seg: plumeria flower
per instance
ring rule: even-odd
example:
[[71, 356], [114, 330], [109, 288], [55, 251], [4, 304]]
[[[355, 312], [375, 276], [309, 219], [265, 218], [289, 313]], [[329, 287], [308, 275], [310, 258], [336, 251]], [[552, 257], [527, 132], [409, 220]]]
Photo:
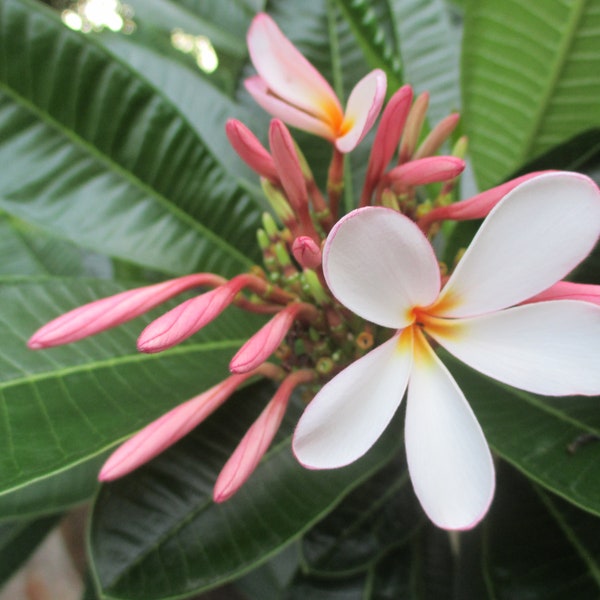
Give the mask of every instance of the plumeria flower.
[[505, 196], [490, 212], [457, 267], [442, 288], [439, 266], [431, 246], [416, 224], [396, 211], [380, 207], [367, 207], [353, 211], [335, 225], [323, 249], [324, 275], [331, 290], [341, 303], [361, 317], [398, 331], [387, 341], [353, 363], [326, 384], [307, 407], [298, 424], [293, 443], [296, 456], [305, 467], [317, 469], [342, 467], [361, 457], [375, 442], [392, 418], [407, 389], [405, 439], [408, 467], [416, 494], [430, 520], [444, 529], [467, 529], [479, 523], [492, 501], [495, 483], [493, 462], [485, 437], [462, 391], [432, 349], [438, 344], [471, 367], [506, 384], [535, 393], [547, 395], [600, 394], [600, 307], [588, 302], [572, 300], [540, 301], [518, 305], [562, 280], [594, 247], [600, 231], [600, 191], [588, 177], [570, 173], [549, 173], [527, 180]]
[[254, 18], [248, 31], [247, 42], [251, 59], [258, 75], [245, 80], [245, 87], [258, 104], [269, 113], [288, 124], [332, 141], [340, 152], [347, 153], [354, 149], [373, 125], [381, 109], [386, 94], [386, 77], [383, 71], [375, 69], [358, 82], [351, 93], [344, 112], [335, 93], [329, 84], [284, 35], [272, 19], [267, 14], [261, 13]]

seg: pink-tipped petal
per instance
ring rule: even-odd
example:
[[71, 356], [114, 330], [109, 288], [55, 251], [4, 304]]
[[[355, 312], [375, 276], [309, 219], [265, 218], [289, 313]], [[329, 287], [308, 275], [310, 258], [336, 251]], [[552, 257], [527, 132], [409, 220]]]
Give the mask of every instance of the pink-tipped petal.
[[251, 374], [245, 375], [232, 375], [206, 392], [176, 407], [148, 425], [120, 446], [108, 459], [103, 466], [98, 477], [100, 481], [110, 481], [126, 475], [152, 459], [182, 438], [216, 410]]
[[540, 293], [526, 300], [524, 303], [529, 303], [553, 300], [575, 300], [589, 302], [600, 306], [600, 285], [581, 283], [576, 283], [561, 281]]
[[373, 125], [378, 116], [384, 101], [387, 85], [385, 73], [379, 69], [375, 69], [360, 80], [353, 89], [349, 97], [342, 125], [343, 135], [336, 140], [336, 148], [343, 153], [347, 153], [353, 150], [360, 142]]
[[592, 180], [580, 174], [564, 172], [555, 172], [538, 176], [521, 184], [504, 197], [487, 217], [441, 293], [438, 314], [452, 317], [475, 316], [517, 304], [546, 289], [563, 278], [588, 255], [594, 246], [600, 233], [600, 191]]
[[172, 347], [178, 344], [197, 332], [221, 314], [233, 301], [239, 290], [229, 285], [225, 284], [211, 291], [186, 301], [155, 320], [146, 327], [139, 336], [137, 346], [139, 351], [149, 353], [159, 352]]
[[383, 326], [399, 329], [413, 322], [412, 308], [416, 306], [426, 306], [434, 301], [440, 289], [439, 266], [430, 243], [411, 220], [393, 210], [380, 207], [365, 207], [354, 211], [342, 218], [333, 228], [324, 247], [323, 262], [325, 277], [332, 292], [341, 303], [361, 317]]
[[322, 254], [320, 248], [314, 240], [308, 236], [300, 236], [295, 239], [292, 245], [292, 252], [296, 260], [303, 268], [314, 269], [318, 268], [321, 264], [322, 260]]
[[426, 341], [421, 337], [415, 356], [408, 389], [405, 428], [405, 440], [409, 472], [415, 492], [426, 514], [439, 527], [451, 530], [461, 530], [473, 528], [486, 514], [494, 494], [495, 480], [493, 461], [481, 428], [463, 394], [450, 374], [431, 349]]
[[291, 394], [297, 385], [313, 378], [313, 374], [305, 370], [289, 376], [283, 381], [272, 399], [248, 431], [229, 459], [219, 475], [214, 488], [213, 497], [215, 502], [224, 502], [236, 493], [254, 471], [267, 450], [279, 428], [285, 413]]
[[409, 186], [423, 185], [451, 180], [458, 176], [465, 169], [465, 163], [462, 159], [451, 156], [433, 156], [409, 161], [391, 170], [388, 174], [390, 180]]
[[520, 184], [530, 179], [539, 175], [553, 172], [551, 171], [540, 171], [527, 174], [509, 181], [505, 183], [465, 200], [449, 205], [435, 208], [420, 219], [419, 224], [421, 228], [425, 229], [434, 222], [442, 220], [468, 220], [485, 218], [501, 199]]
[[405, 85], [396, 91], [385, 107], [375, 136], [365, 178], [371, 188], [376, 184], [393, 157], [398, 147], [400, 139], [411, 105], [413, 94], [411, 86]]
[[270, 90], [284, 101], [314, 115], [323, 122], [329, 122], [333, 114], [341, 121], [342, 109], [332, 88], [322, 76], [285, 36], [273, 20], [264, 13], [260, 13], [252, 21], [247, 36], [247, 42], [251, 60], [259, 75], [263, 79]]
[[600, 307], [590, 303], [571, 300], [552, 301], [532, 303], [477, 317], [454, 320], [448, 325], [427, 330], [433, 338], [459, 359], [475, 369], [504, 383], [530, 392], [552, 396], [580, 394], [585, 395], [600, 395]]
[[229, 142], [240, 157], [247, 165], [259, 175], [268, 179], [273, 182], [278, 182], [278, 177], [274, 162], [271, 156], [252, 132], [242, 123], [234, 118], [227, 121], [225, 128]]
[[342, 467], [356, 460], [366, 453], [385, 430], [401, 402], [405, 391], [412, 362], [412, 329], [406, 329], [345, 368], [321, 389], [307, 407], [297, 425], [293, 440], [293, 450], [301, 465], [313, 469], [325, 469]]
[[243, 373], [256, 368], [271, 356], [282, 342], [299, 314], [305, 309], [306, 305], [299, 303], [289, 305], [280, 311], [242, 346], [230, 362], [230, 370], [234, 373]]
[[333, 140], [335, 136], [335, 131], [331, 123], [321, 120], [313, 115], [283, 101], [270, 93], [268, 88], [263, 80], [259, 77], [252, 77], [245, 80], [244, 85], [249, 93], [257, 103], [268, 113], [275, 117], [280, 119], [289, 125], [327, 139]]
[[286, 126], [279, 119], [273, 119], [270, 125], [269, 132], [270, 146], [278, 175], [285, 192], [288, 201], [296, 213], [308, 209], [308, 194], [305, 180], [300, 163], [293, 140]]
[[131, 320], [186, 290], [202, 285], [219, 285], [226, 280], [211, 274], [195, 274], [153, 285], [126, 291], [79, 307], [51, 321], [38, 330], [28, 341], [28, 347], [32, 349], [47, 348], [76, 341], [96, 334]]
[[415, 160], [434, 155], [448, 138], [456, 127], [460, 119], [460, 113], [452, 113], [440, 121], [432, 130], [418, 148], [414, 154], [413, 159]]

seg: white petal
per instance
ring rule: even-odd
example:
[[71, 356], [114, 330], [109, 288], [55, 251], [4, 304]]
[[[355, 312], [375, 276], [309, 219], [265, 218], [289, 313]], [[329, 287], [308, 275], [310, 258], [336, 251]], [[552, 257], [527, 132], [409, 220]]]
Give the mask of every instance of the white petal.
[[419, 346], [419, 350], [415, 352], [414, 365], [410, 378], [406, 412], [405, 437], [408, 466], [415, 493], [428, 516], [436, 525], [445, 529], [468, 529], [476, 525], [486, 513], [493, 497], [495, 485], [494, 467], [488, 446], [477, 420], [459, 387], [425, 341], [420, 342], [415, 341]]
[[341, 121], [343, 115], [341, 106], [331, 86], [315, 68], [284, 35], [276, 24], [268, 15], [261, 13], [253, 19], [247, 35], [247, 43], [252, 62], [259, 74], [273, 92], [286, 101], [326, 121], [333, 115]]
[[252, 77], [245, 80], [244, 84], [247, 90], [257, 103], [267, 112], [273, 116], [280, 119], [289, 125], [328, 139], [333, 139], [335, 134], [330, 124], [281, 100], [280, 98], [271, 94], [265, 82], [259, 77]]
[[373, 350], [346, 368], [324, 386], [307, 407], [299, 421], [294, 435], [293, 450], [300, 463], [306, 467], [316, 469], [335, 468], [347, 465], [362, 456], [376, 441], [388, 425], [400, 403], [404, 394], [412, 361], [412, 334], [409, 328]]
[[406, 217], [393, 210], [380, 207], [367, 207], [353, 211], [340, 220], [332, 230], [325, 245], [323, 262], [325, 277], [332, 292], [341, 303], [363, 318], [386, 327], [401, 328], [411, 323], [413, 319], [411, 309], [416, 306], [426, 306], [434, 301], [440, 289], [440, 278], [438, 264], [430, 244], [416, 225]]
[[383, 71], [376, 69], [360, 80], [353, 89], [348, 100], [346, 111], [344, 115], [344, 124], [351, 125], [346, 133], [336, 141], [336, 147], [342, 152], [347, 153], [354, 149], [363, 138], [373, 125], [378, 116], [385, 98], [386, 88], [386, 77]]
[[458, 358], [475, 369], [498, 380], [518, 388], [545, 395], [600, 395], [600, 307], [587, 302], [571, 300], [558, 300], [524, 305], [484, 316], [454, 320], [450, 326], [427, 328], [428, 333]]
[[567, 275], [593, 248], [600, 232], [600, 192], [594, 182], [586, 177], [575, 173], [553, 172], [534, 177], [516, 187], [501, 200], [488, 216], [442, 292], [440, 299], [442, 308], [439, 314], [446, 316], [472, 316], [508, 307], [523, 301], [549, 287]]

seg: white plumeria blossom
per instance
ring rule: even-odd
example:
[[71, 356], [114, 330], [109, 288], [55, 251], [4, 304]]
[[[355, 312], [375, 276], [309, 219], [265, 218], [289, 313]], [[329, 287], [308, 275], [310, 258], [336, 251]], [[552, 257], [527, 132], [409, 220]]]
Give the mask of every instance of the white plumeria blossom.
[[304, 466], [315, 469], [338, 468], [363, 456], [387, 427], [408, 388], [405, 430], [407, 462], [415, 493], [429, 518], [444, 529], [471, 529], [486, 513], [494, 494], [495, 478], [492, 457], [482, 430], [459, 387], [432, 349], [432, 339], [469, 366], [493, 378], [526, 391], [547, 395], [600, 394], [600, 307], [586, 302], [565, 299], [518, 305], [564, 278], [595, 247], [600, 231], [600, 192], [594, 182], [580, 174], [555, 172], [530, 179], [506, 195], [490, 213], [446, 284], [442, 287], [438, 261], [429, 242], [413, 221], [391, 209], [373, 206], [355, 210], [339, 221], [331, 232], [324, 247], [323, 260], [325, 279], [338, 300], [358, 315], [374, 323], [399, 330], [392, 338], [356, 361], [327, 383], [309, 404], [297, 425], [293, 443], [295, 455]]

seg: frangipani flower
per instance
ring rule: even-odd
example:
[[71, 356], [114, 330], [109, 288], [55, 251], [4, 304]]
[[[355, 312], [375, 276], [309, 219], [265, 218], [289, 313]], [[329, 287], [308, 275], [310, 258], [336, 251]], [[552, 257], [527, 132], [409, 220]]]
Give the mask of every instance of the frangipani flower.
[[288, 124], [332, 141], [340, 152], [346, 153], [354, 149], [375, 122], [383, 103], [386, 91], [386, 77], [383, 71], [375, 69], [358, 82], [351, 93], [344, 112], [335, 93], [329, 84], [284, 35], [272, 19], [263, 12], [254, 18], [248, 32], [247, 41], [250, 56], [258, 75], [247, 79], [245, 83], [246, 89], [264, 110]]
[[405, 429], [405, 440], [408, 465], [415, 492], [429, 518], [441, 528], [466, 529], [476, 525], [487, 511], [494, 492], [495, 480], [492, 458], [481, 429], [460, 388], [431, 348], [434, 341], [473, 368], [504, 383], [535, 393], [550, 395], [600, 394], [600, 308], [593, 303], [571, 300], [544, 301], [515, 306], [558, 282], [591, 252], [600, 232], [600, 192], [593, 182], [580, 174], [550, 173], [528, 180], [505, 196], [492, 210], [452, 275], [442, 289], [439, 266], [430, 244], [414, 222], [393, 210], [377, 207], [361, 208], [345, 216], [332, 230], [324, 247], [323, 264], [326, 281], [339, 301], [360, 316], [382, 326], [398, 329], [393, 337], [346, 368], [324, 386], [308, 406], [298, 424], [293, 443], [296, 456], [304, 466], [317, 469], [342, 467], [363, 455], [384, 431], [408, 389]]

